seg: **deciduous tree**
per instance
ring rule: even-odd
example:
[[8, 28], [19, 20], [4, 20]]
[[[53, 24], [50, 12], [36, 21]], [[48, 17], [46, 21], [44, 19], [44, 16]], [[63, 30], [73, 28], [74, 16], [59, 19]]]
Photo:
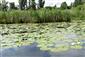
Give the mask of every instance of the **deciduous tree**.
[[32, 3], [31, 8], [35, 10], [36, 9], [36, 5], [35, 0], [32, 0]]
[[61, 9], [67, 9], [67, 3], [65, 2], [64, 1], [61, 5]]
[[39, 0], [39, 7], [42, 8], [43, 8], [45, 1], [43, 0]]
[[27, 0], [19, 0], [19, 6], [21, 10], [24, 10], [27, 6]]
[[75, 7], [78, 5], [84, 4], [83, 3], [82, 1], [84, 0], [75, 0], [74, 4], [72, 5]]

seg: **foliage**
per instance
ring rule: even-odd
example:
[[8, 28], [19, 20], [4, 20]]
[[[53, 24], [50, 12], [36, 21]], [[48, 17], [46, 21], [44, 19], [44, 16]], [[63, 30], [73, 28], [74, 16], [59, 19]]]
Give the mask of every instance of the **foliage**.
[[10, 4], [10, 9], [15, 9], [15, 3], [13, 2], [11, 3]]
[[42, 8], [43, 8], [45, 1], [41, 0], [39, 0], [39, 7]]
[[85, 3], [84, 5], [80, 5], [74, 8], [70, 9], [63, 10], [54, 8], [50, 9], [44, 8], [37, 10], [30, 9], [28, 10], [22, 10], [24, 11], [18, 10], [14, 10], [5, 12], [1, 11], [0, 12], [0, 23], [40, 23], [53, 22], [70, 22], [74, 20], [85, 20], [85, 12], [84, 14], [85, 10]]
[[1, 10], [1, 2], [0, 4], [0, 12]]
[[24, 10], [25, 8], [26, 5], [27, 7], [27, 0], [19, 0], [19, 5], [21, 10]]
[[61, 9], [67, 9], [67, 3], [65, 2], [64, 1], [61, 5]]
[[32, 5], [31, 7], [34, 11], [36, 9], [36, 5], [35, 0], [32, 0]]
[[85, 4], [81, 5], [80, 5], [74, 8], [73, 8], [70, 10], [73, 16], [73, 19], [78, 20], [85, 20], [85, 12], [84, 14], [85, 10]]
[[2, 12], [3, 11], [7, 11], [8, 6], [6, 5], [9, 3], [4, 0], [2, 0], [1, 7]]
[[77, 6], [83, 4], [82, 0], [75, 0], [74, 5], [75, 8]]
[[[33, 23], [39, 22], [37, 23], [49, 22], [70, 22], [71, 18], [67, 16], [69, 15], [70, 16], [69, 12], [65, 11], [65, 12], [59, 10], [53, 9], [52, 10], [46, 9], [41, 9], [39, 10], [35, 10], [37, 11], [33, 10], [23, 11], [17, 10], [13, 10], [8, 12], [4, 12], [0, 11], [0, 23], [26, 23], [24, 22], [28, 23], [32, 22]], [[69, 21], [68, 20], [69, 18]]]

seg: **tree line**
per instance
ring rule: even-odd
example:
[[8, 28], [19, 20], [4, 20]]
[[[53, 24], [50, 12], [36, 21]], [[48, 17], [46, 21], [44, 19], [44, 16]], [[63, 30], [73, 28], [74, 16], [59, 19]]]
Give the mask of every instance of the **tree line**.
[[[19, 2], [19, 9], [21, 10], [30, 9], [28, 8], [36, 9], [36, 5], [35, 0], [29, 0], [29, 8], [27, 5], [27, 0], [18, 0]], [[9, 3], [5, 1], [7, 0], [2, 0], [2, 3], [0, 3], [0, 10], [6, 11], [8, 7], [7, 4]], [[39, 2], [38, 8], [43, 8], [43, 7], [45, 3], [45, 2], [46, 1], [42, 0], [37, 1]], [[10, 4], [9, 2], [10, 8], [11, 9], [18, 9], [15, 5], [14, 1], [13, 3], [12, 1]]]
[[[36, 10], [36, 5], [35, 0], [29, 0], [29, 8], [27, 5], [27, 0], [19, 0], [19, 9], [22, 10], [31, 9]], [[72, 6], [67, 6], [67, 4], [68, 3], [64, 2], [61, 4], [61, 9], [69, 9], [73, 7], [75, 7], [84, 3], [82, 1], [84, 0], [75, 0], [75, 2], [70, 5]], [[5, 11], [7, 11], [8, 7], [7, 4], [9, 3], [4, 0], [2, 0], [2, 3], [0, 3], [0, 10]], [[41, 7], [42, 9], [45, 3], [45, 0], [39, 0], [38, 2], [39, 2], [38, 6], [39, 10]], [[18, 9], [15, 5], [14, 1], [13, 3], [12, 1], [10, 4], [10, 9]], [[56, 7], [56, 6], [55, 5], [55, 7]], [[50, 7], [49, 6], [49, 8], [50, 8]]]

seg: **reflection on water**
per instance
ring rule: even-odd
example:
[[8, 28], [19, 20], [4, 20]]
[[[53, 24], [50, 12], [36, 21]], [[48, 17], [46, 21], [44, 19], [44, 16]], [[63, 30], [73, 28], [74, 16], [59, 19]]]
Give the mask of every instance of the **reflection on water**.
[[0, 56], [2, 52], [2, 57], [50, 57], [51, 55], [47, 52], [49, 51], [41, 51], [38, 47], [37, 48], [35, 44], [34, 44], [30, 46], [25, 46], [16, 48], [12, 48], [6, 49], [1, 52], [0, 51]]
[[[50, 52], [50, 51], [41, 51], [38, 47], [36, 47], [36, 44], [32, 44], [31, 46], [22, 46], [22, 47], [18, 47], [18, 48], [9, 48], [9, 49], [3, 49], [2, 52], [0, 52], [0, 56], [2, 56], [2, 57], [85, 57], [85, 49], [83, 48], [83, 49], [77, 50], [75, 49], [75, 50], [64, 51], [64, 52], [56, 52], [55, 54], [54, 52]], [[1, 50], [0, 51], [1, 51]]]

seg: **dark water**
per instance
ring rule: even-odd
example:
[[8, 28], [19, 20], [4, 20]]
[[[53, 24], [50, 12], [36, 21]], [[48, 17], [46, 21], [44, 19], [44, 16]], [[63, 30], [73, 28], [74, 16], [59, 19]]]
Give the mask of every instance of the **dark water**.
[[60, 53], [56, 52], [56, 53], [45, 51], [41, 51], [37, 46], [36, 48], [36, 44], [34, 44], [30, 46], [25, 46], [14, 48], [4, 49], [0, 50], [0, 56], [3, 57], [85, 57], [85, 49], [84, 48], [79, 50], [71, 50], [63, 52], [58, 52]]

